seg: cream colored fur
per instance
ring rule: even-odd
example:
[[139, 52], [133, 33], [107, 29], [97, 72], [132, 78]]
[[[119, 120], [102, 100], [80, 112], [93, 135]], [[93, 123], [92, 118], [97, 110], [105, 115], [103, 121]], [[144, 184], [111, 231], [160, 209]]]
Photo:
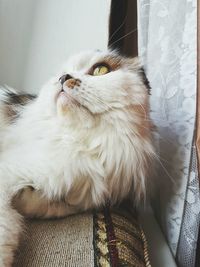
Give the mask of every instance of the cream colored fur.
[[[19, 213], [31, 217], [62, 217], [76, 212], [100, 207], [108, 200], [114, 204], [129, 196], [137, 203], [145, 197], [146, 185], [149, 165], [154, 152], [152, 147], [148, 105], [148, 93], [139, 72], [140, 67], [137, 59], [123, 59], [113, 52], [84, 52], [69, 60], [62, 70], [43, 87], [37, 99], [24, 107], [19, 118], [11, 124], [6, 123], [6, 114], [0, 121], [1, 136], [0, 147], [0, 267], [11, 266], [13, 259], [13, 254], [18, 244], [19, 236], [22, 226], [22, 217]], [[114, 66], [113, 71], [101, 76], [92, 76], [87, 73], [94, 64], [105, 60], [112, 64], [118, 62], [118, 67]], [[64, 84], [65, 96], [60, 95], [61, 87], [59, 77], [67, 73], [80, 80], [81, 84], [72, 90]]]

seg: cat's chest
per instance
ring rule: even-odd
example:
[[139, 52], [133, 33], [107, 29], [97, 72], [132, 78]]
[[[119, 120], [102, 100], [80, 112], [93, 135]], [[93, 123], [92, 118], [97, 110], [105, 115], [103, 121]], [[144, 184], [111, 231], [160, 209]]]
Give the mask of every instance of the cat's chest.
[[69, 130], [61, 131], [56, 130], [49, 133], [44, 131], [41, 135], [34, 135], [17, 141], [4, 150], [2, 159], [6, 162], [7, 166], [15, 167], [15, 172], [18, 173], [30, 181], [43, 181], [45, 180], [49, 182], [54, 181], [58, 182], [62, 185], [68, 178], [73, 179], [76, 177], [93, 175], [95, 173], [95, 169], [104, 176], [108, 175], [110, 171], [119, 159], [118, 159], [123, 152], [123, 143], [114, 131], [86, 131], [82, 132]]
[[52, 133], [47, 132], [40, 135], [26, 136], [22, 137], [22, 136], [11, 138], [4, 143], [1, 150], [0, 157], [2, 161], [8, 164], [19, 165], [21, 169], [25, 169], [25, 165], [29, 169], [37, 168], [39, 172], [42, 164], [43, 166], [42, 170], [50, 168], [63, 169], [70, 165], [75, 161], [77, 162], [80, 158], [89, 157], [89, 156], [94, 157], [98, 152], [95, 145], [93, 147], [91, 140], [94, 138], [89, 138], [85, 135], [75, 134], [69, 131], [65, 131], [64, 133], [60, 132], [56, 132]]

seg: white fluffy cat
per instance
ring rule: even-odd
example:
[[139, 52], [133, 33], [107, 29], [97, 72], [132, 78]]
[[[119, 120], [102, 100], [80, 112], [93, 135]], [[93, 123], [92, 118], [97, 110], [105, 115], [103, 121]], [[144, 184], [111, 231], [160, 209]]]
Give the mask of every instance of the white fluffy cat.
[[130, 59], [121, 57], [114, 52], [96, 52], [84, 52], [70, 59], [61, 72], [47, 83], [35, 99], [26, 95], [19, 95], [3, 88], [0, 92], [0, 229], [0, 267], [7, 267], [12, 265], [14, 252], [18, 244], [19, 236], [22, 226], [22, 216], [49, 218], [50, 217], [59, 217], [102, 206], [107, 200], [114, 204], [129, 196], [137, 203], [145, 196], [147, 172], [154, 152], [151, 140], [151, 134], [148, 105], [148, 90], [143, 80], [140, 66], [137, 59]]

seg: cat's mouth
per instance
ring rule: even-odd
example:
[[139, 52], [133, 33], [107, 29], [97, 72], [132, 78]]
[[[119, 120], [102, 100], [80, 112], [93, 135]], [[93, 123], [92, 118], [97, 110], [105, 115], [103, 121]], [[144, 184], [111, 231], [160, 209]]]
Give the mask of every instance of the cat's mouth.
[[58, 95], [58, 97], [57, 101], [62, 102], [60, 103], [64, 106], [76, 105], [80, 107], [81, 106], [78, 100], [73, 97], [68, 91], [67, 93], [67, 88], [66, 90], [63, 86]]
[[79, 101], [71, 94], [67, 91], [69, 90], [64, 87], [63, 86], [58, 94], [57, 101], [59, 106], [65, 110], [68, 108], [77, 108], [78, 106], [79, 110], [81, 108], [91, 113], [91, 111], [84, 105]]

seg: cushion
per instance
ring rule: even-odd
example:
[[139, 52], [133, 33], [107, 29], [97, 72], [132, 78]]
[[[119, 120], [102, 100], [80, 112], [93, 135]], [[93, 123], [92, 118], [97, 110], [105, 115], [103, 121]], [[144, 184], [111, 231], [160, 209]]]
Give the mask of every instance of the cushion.
[[32, 220], [27, 222], [27, 226], [26, 233], [17, 252], [14, 267], [53, 267], [58, 266], [81, 267], [118, 267], [116, 266], [150, 267], [150, 265], [146, 239], [143, 231], [138, 223], [136, 213], [129, 209], [125, 204], [121, 206], [113, 208], [106, 207], [100, 211], [96, 211], [70, 216], [64, 219], [54, 220]]

